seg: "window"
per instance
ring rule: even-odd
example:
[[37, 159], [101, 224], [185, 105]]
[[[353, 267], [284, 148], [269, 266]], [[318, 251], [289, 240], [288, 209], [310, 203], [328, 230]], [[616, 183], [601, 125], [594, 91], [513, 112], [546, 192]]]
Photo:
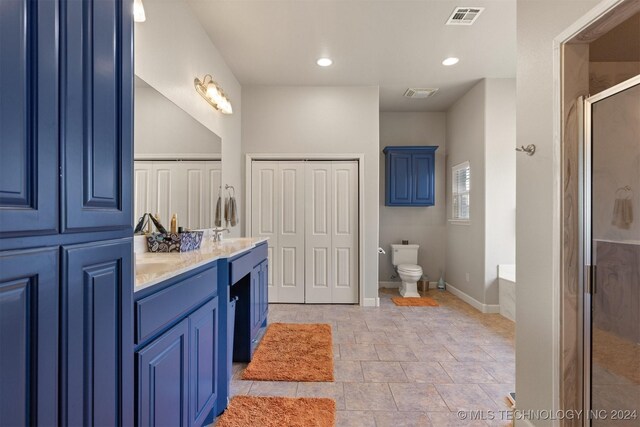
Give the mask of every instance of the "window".
[[465, 221], [470, 219], [470, 165], [468, 161], [452, 167], [452, 198], [453, 200], [452, 219]]

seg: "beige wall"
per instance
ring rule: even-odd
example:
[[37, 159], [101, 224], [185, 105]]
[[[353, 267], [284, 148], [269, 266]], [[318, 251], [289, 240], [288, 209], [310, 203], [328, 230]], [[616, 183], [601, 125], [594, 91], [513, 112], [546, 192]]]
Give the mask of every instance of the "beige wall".
[[[516, 252], [517, 279], [516, 296], [517, 313], [516, 324], [516, 394], [520, 410], [557, 408], [558, 399], [559, 371], [555, 361], [558, 350], [558, 335], [552, 324], [559, 308], [553, 305], [558, 291], [552, 287], [559, 273], [553, 270], [559, 265], [559, 243], [554, 242], [553, 231], [560, 219], [559, 201], [554, 200], [554, 194], [559, 194], [560, 183], [553, 179], [560, 173], [559, 152], [554, 151], [553, 136], [553, 39], [599, 2], [595, 0], [518, 0], [517, 11], [518, 64], [517, 71], [517, 145], [535, 144], [538, 148], [534, 157], [517, 155], [517, 203], [516, 226], [517, 237]], [[551, 425], [550, 421], [534, 420], [533, 424], [538, 426]]]
[[[147, 20], [143, 23], [135, 23], [135, 73], [159, 92], [222, 138], [223, 182], [233, 185], [237, 190], [239, 208], [242, 213], [241, 158], [241, 86], [212, 42], [185, 0], [164, 1], [160, 0], [145, 0], [144, 4]], [[234, 114], [228, 117], [216, 111], [194, 90], [193, 82], [195, 77], [201, 78], [206, 74], [211, 74], [226, 92], [233, 106]], [[243, 222], [233, 230], [232, 235], [240, 235], [244, 226]]]
[[361, 251], [365, 269], [364, 276], [365, 298], [376, 299], [378, 292], [378, 266], [379, 186], [379, 94], [378, 87], [304, 87], [251, 86], [243, 88], [242, 101], [243, 109], [242, 124], [243, 134], [242, 153], [309, 154], [326, 154], [339, 153], [364, 154], [364, 194], [359, 195], [364, 199], [364, 246]]
[[[419, 245], [418, 262], [430, 281], [437, 281], [445, 267], [446, 229], [445, 177], [446, 139], [446, 114], [438, 112], [381, 112], [380, 117], [380, 238], [380, 246], [387, 250], [387, 255], [380, 255], [379, 264], [379, 281], [384, 282], [394, 281], [399, 283], [399, 278], [390, 278], [397, 275], [391, 262], [390, 245], [406, 240]], [[431, 145], [440, 147], [436, 150], [435, 181], [436, 201], [433, 207], [385, 207], [385, 160], [382, 151], [386, 146], [403, 146], [420, 146]]]
[[[448, 201], [452, 200], [451, 178], [451, 167], [469, 160], [471, 171], [470, 220], [467, 224], [447, 223], [446, 267], [445, 280], [450, 284], [479, 302], [484, 303], [485, 266], [484, 261], [485, 226], [485, 111], [486, 81], [482, 80], [460, 99], [454, 105], [447, 113], [447, 156], [446, 169], [447, 183], [446, 192]], [[452, 218], [452, 207], [450, 202], [447, 205], [447, 218]]]
[[[471, 297], [481, 304], [495, 306], [482, 308], [488, 310], [496, 310], [498, 302], [498, 291], [497, 268], [498, 264], [513, 264], [515, 260], [515, 107], [516, 98], [514, 79], [483, 79], [456, 103], [447, 113], [447, 182], [451, 183], [451, 167], [468, 160], [471, 169], [470, 222], [461, 224], [450, 220], [447, 224], [446, 277], [447, 283]], [[447, 200], [452, 200], [452, 188], [447, 184]], [[451, 205], [447, 203], [447, 218], [452, 218]]]

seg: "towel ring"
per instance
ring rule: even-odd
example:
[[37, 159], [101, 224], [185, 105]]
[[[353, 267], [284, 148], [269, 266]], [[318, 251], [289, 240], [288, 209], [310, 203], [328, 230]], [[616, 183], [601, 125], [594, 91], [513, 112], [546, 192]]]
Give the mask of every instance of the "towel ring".
[[633, 190], [629, 185], [625, 185], [627, 186], [621, 187], [616, 190], [615, 197], [618, 198], [621, 196], [625, 196], [626, 199], [630, 199], [634, 196]]
[[235, 197], [235, 189], [234, 187], [227, 184], [225, 184], [225, 191], [226, 189], [229, 193], [231, 195], [229, 190], [233, 190], [233, 194], [232, 197]]

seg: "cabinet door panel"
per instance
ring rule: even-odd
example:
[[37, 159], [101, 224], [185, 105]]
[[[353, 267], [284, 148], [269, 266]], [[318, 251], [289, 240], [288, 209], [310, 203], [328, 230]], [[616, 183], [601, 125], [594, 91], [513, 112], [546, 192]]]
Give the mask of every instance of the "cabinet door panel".
[[129, 228], [132, 224], [131, 176], [132, 172], [132, 37], [131, 0], [120, 1], [110, 0], [68, 0], [62, 10], [62, 106], [64, 161], [64, 231]]
[[189, 316], [190, 334], [190, 373], [189, 377], [190, 385], [190, 426], [202, 426], [212, 409], [217, 397], [217, 391], [218, 331], [219, 327], [218, 296]]
[[171, 426], [175, 427], [188, 425], [188, 415], [187, 404], [188, 400], [187, 361], [189, 326], [187, 318], [136, 354], [138, 390], [137, 401], [137, 423], [141, 426]]
[[261, 323], [261, 314], [259, 298], [260, 298], [260, 284], [261, 268], [259, 264], [258, 266], [254, 267], [251, 274], [250, 287], [250, 305], [251, 331], [251, 337], [253, 338], [260, 327]]
[[387, 183], [388, 203], [395, 204], [410, 204], [412, 199], [411, 195], [413, 190], [413, 181], [411, 177], [412, 169], [411, 155], [402, 153], [391, 153], [389, 156], [389, 169], [387, 175]]
[[58, 333], [58, 273], [58, 248], [50, 249], [0, 253], [0, 425], [5, 426], [37, 425], [54, 426], [58, 423], [57, 415], [58, 389], [57, 375]]
[[63, 323], [64, 343], [61, 375], [64, 379], [62, 389], [63, 425], [109, 425], [128, 424], [130, 415], [131, 385], [128, 378], [132, 375], [131, 363], [132, 345], [132, 246], [131, 239], [120, 240], [73, 246], [63, 247]]
[[58, 225], [58, 91], [57, 31], [58, 1], [35, 2], [26, 0], [2, 1], [0, 12], [0, 130], [0, 235], [14, 235], [56, 233]]
[[261, 268], [260, 273], [259, 292], [259, 296], [261, 317], [261, 321], [263, 321], [267, 318], [268, 306], [268, 288], [269, 266], [267, 259], [260, 264]]
[[412, 165], [414, 176], [414, 190], [412, 196], [412, 203], [415, 205], [432, 205], [435, 203], [434, 190], [434, 178], [435, 174], [434, 169], [434, 154], [414, 154], [412, 160]]

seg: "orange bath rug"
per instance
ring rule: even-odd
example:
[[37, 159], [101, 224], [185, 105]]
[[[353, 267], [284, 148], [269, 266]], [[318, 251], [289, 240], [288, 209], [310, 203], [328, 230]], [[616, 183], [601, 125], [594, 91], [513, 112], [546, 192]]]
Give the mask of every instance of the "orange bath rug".
[[397, 297], [393, 297], [392, 300], [396, 306], [427, 306], [436, 307], [440, 305], [433, 299], [428, 297], [412, 298]]
[[335, 427], [336, 405], [334, 399], [324, 398], [297, 398], [275, 397], [234, 396], [227, 409], [215, 424], [216, 427], [246, 427], [250, 426], [271, 427]]
[[247, 380], [308, 382], [326, 382], [334, 380], [333, 371], [333, 351], [331, 326], [327, 324], [299, 324], [275, 323], [268, 326], [266, 333], [254, 354], [252, 360], [242, 374], [242, 379]]

